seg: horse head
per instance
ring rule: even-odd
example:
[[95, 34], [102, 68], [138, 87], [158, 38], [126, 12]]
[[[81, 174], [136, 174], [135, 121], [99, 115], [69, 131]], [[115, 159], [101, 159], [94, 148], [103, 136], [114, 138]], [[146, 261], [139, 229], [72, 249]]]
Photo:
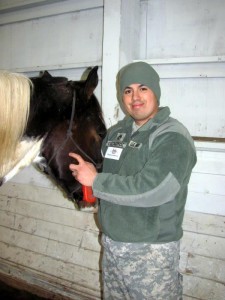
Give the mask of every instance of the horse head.
[[[101, 171], [102, 160], [101, 151], [101, 147], [102, 141], [106, 134], [106, 129], [101, 108], [99, 103], [94, 93], [98, 83], [98, 75], [97, 73], [98, 67], [94, 67], [90, 72], [86, 80], [76, 81], [62, 81], [53, 86], [52, 89], [57, 89], [59, 93], [55, 99], [57, 99], [57, 104], [61, 112], [59, 115], [59, 121], [48, 132], [42, 143], [41, 152], [41, 159], [38, 160], [38, 166], [54, 180], [63, 190], [70, 199], [75, 200], [79, 207], [84, 205], [82, 198], [82, 191], [80, 183], [75, 180], [69, 169], [69, 164], [73, 162], [72, 158], [68, 156], [68, 152], [75, 152], [79, 154], [86, 160], [94, 164], [99, 171]], [[49, 99], [53, 96], [50, 92]], [[56, 92], [52, 90], [53, 95]], [[60, 92], [63, 95], [59, 96]]]

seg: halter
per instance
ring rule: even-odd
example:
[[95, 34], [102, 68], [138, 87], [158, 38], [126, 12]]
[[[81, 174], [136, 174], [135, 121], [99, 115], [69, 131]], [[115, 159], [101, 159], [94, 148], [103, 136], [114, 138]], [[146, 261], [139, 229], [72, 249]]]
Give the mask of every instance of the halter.
[[[66, 138], [62, 144], [55, 150], [50, 160], [46, 164], [45, 168], [48, 174], [53, 176], [54, 177], [55, 177], [51, 170], [50, 165], [51, 162], [56, 155], [58, 151], [59, 151], [62, 149], [69, 139], [70, 139], [76, 148], [90, 161], [94, 164], [97, 169], [101, 167], [102, 165], [102, 163], [97, 163], [81, 148], [73, 138], [72, 133], [72, 128], [75, 111], [76, 96], [76, 92], [75, 89], [73, 95], [72, 108], [69, 126], [66, 134]], [[68, 193], [72, 198], [73, 202], [74, 201], [73, 197], [73, 193], [79, 190], [80, 188], [78, 185], [76, 188]]]
[[57, 152], [61, 150], [67, 142], [70, 139], [73, 143], [76, 148], [89, 160], [94, 164], [96, 168], [102, 167], [100, 166], [102, 165], [97, 163], [81, 148], [73, 138], [72, 133], [72, 128], [75, 111], [76, 95], [76, 90], [74, 90], [73, 96], [72, 109], [71, 114], [69, 127], [67, 131], [66, 138], [62, 144], [55, 150], [52, 156], [47, 165], [47, 167], [50, 167], [50, 164], [53, 158], [56, 156]]

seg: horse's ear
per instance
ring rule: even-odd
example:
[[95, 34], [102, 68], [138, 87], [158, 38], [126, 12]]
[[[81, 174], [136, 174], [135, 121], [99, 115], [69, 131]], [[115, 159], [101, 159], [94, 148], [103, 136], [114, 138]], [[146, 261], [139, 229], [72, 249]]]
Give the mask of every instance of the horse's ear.
[[85, 86], [84, 91], [87, 96], [88, 100], [92, 96], [94, 91], [98, 84], [98, 75], [97, 70], [98, 72], [98, 66], [95, 66], [95, 67], [91, 69], [85, 82]]
[[49, 79], [53, 77], [51, 75], [48, 71], [44, 70], [46, 71], [42, 71], [39, 73], [39, 77], [43, 79]]

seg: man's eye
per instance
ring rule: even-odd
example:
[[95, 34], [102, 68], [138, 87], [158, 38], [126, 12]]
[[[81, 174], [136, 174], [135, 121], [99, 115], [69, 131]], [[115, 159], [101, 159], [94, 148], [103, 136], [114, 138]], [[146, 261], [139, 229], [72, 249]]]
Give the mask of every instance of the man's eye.
[[124, 91], [124, 94], [130, 94], [131, 92], [132, 91], [128, 89]]
[[143, 86], [141, 87], [140, 88], [141, 91], [146, 91], [147, 89], [147, 87]]

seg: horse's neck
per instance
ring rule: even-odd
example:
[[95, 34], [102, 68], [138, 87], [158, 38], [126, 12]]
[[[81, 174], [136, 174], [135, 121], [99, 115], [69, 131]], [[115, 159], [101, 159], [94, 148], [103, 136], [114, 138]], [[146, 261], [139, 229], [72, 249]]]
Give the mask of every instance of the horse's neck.
[[26, 138], [20, 142], [15, 152], [14, 159], [4, 166], [4, 169], [3, 180], [2, 184], [8, 181], [14, 177], [21, 170], [27, 166], [29, 166], [40, 151], [40, 148], [42, 143], [42, 139], [35, 139]]

